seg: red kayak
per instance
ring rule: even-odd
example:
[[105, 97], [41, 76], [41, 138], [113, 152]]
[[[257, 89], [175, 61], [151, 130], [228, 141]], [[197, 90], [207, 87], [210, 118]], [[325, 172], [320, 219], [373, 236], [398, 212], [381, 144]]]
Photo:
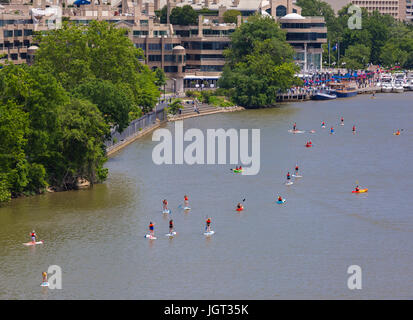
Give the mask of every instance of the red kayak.
[[242, 207], [240, 208], [236, 208], [236, 211], [240, 212], [241, 210], [242, 212], [244, 208]]
[[312, 147], [312, 144], [307, 144], [305, 145], [307, 148]]

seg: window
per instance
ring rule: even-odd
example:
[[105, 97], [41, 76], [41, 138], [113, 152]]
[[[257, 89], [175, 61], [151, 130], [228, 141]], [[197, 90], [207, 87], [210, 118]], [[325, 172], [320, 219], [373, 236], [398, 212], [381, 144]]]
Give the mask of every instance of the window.
[[34, 32], [30, 29], [24, 29], [24, 36], [31, 36], [33, 33]]
[[162, 56], [160, 55], [149, 55], [148, 60], [151, 62], [160, 61], [162, 60]]
[[165, 66], [164, 68], [164, 72], [169, 73], [174, 73], [178, 72], [178, 70], [177, 66]]
[[276, 7], [276, 16], [278, 17], [282, 17], [286, 15], [287, 14], [287, 10], [285, 6], [281, 5], [280, 5]]
[[164, 46], [164, 50], [172, 50], [173, 48], [173, 44], [165, 44]]
[[144, 36], [148, 35], [148, 31], [134, 30], [133, 32], [133, 36], [139, 36], [144, 35]]
[[4, 30], [4, 38], [11, 37], [13, 37], [13, 31], [11, 30]]
[[175, 62], [175, 56], [173, 55], [165, 55], [164, 57], [164, 61], [167, 62]]
[[23, 33], [22, 30], [14, 30], [14, 36], [17, 37], [22, 36]]
[[134, 44], [136, 48], [139, 48], [145, 50], [146, 48], [146, 47], [145, 43], [136, 43]]
[[160, 51], [162, 47], [161, 44], [157, 43], [150, 43], [149, 46], [149, 50]]

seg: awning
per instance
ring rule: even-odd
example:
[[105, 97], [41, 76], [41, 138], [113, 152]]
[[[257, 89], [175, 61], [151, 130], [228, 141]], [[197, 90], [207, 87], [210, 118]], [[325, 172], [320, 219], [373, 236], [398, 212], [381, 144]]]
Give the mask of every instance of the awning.
[[215, 76], [190, 76], [188, 75], [184, 77], [184, 80], [217, 80], [221, 77]]
[[72, 4], [77, 5], [88, 5], [92, 2], [90, 2], [86, 0], [77, 0]]

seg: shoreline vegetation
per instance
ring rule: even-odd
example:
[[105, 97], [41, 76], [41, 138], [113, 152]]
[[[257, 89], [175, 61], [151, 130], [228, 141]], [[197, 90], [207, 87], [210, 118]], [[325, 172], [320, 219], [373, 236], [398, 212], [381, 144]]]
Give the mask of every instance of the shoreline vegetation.
[[[135, 119], [153, 110], [160, 96], [160, 92], [167, 79], [161, 68], [153, 71], [140, 62], [144, 56], [144, 51], [136, 48], [122, 29], [103, 21], [92, 21], [86, 26], [64, 22], [62, 29], [50, 30], [34, 38], [39, 47], [33, 66], [3, 64], [0, 75], [0, 203], [21, 196], [27, 196], [52, 191], [64, 191], [103, 182], [109, 171], [103, 167], [108, 157], [104, 143], [110, 136], [111, 128], [121, 132]], [[294, 60], [294, 51], [286, 40], [286, 32], [270, 17], [253, 15], [231, 35], [231, 47], [224, 52], [226, 63], [217, 88], [213, 93], [201, 93], [200, 101], [222, 108], [236, 106], [247, 108], [258, 108], [276, 105], [277, 94], [293, 87], [299, 87], [304, 84], [296, 75], [300, 71]], [[328, 5], [317, 0], [300, 0], [304, 15], [323, 15], [326, 19], [328, 29], [328, 39], [341, 44], [341, 54], [335, 63], [346, 63], [346, 68], [364, 68], [369, 62], [388, 66], [397, 64], [405, 68], [413, 68], [413, 28], [397, 21], [388, 15], [368, 14], [363, 10], [364, 30], [350, 30], [345, 28], [349, 16], [344, 8], [339, 12], [338, 17], [332, 16]], [[182, 101], [174, 100], [168, 108], [168, 112], [175, 114], [182, 108]], [[354, 46], [367, 45], [371, 50]]]

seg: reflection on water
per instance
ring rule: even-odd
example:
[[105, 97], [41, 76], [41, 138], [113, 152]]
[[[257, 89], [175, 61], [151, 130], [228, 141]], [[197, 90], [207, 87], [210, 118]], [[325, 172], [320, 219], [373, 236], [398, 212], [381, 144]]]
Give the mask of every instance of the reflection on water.
[[[110, 171], [108, 181], [89, 190], [54, 193], [14, 200], [0, 207], [0, 299], [237, 299], [322, 298], [412, 298], [412, 208], [413, 172], [409, 169], [413, 151], [411, 145], [413, 135], [411, 93], [378, 95], [373, 100], [368, 96], [321, 102], [311, 102], [283, 105], [278, 108], [222, 114], [185, 120], [183, 129], [196, 128], [203, 130], [211, 128], [261, 129], [261, 172], [256, 176], [235, 175], [230, 171], [231, 165], [201, 166], [155, 166], [151, 160], [153, 144], [150, 135], [130, 145], [110, 159], [107, 164]], [[63, 269], [62, 290], [52, 290], [40, 287], [41, 273], [54, 263]], [[353, 264], [361, 265], [363, 272], [363, 290], [356, 292], [347, 289], [347, 267]], [[292, 172], [297, 163], [304, 177], [289, 187], [284, 186], [286, 171]], [[32, 229], [45, 241], [44, 245], [25, 247]], [[216, 233], [209, 238], [203, 235], [206, 216], [212, 217], [212, 228]], [[144, 239], [150, 221], [154, 221], [157, 240]], [[370, 188], [367, 194], [354, 195], [350, 192], [356, 184]], [[170, 217], [174, 220], [177, 235], [172, 238], [166, 236]], [[164, 216], [161, 212], [163, 198], [168, 200], [172, 214]], [[186, 193], [189, 197], [190, 211], [185, 213], [180, 206]], [[335, 128], [335, 136], [320, 127], [322, 121]], [[236, 214], [235, 205], [244, 198], [245, 211]], [[294, 122], [304, 134], [288, 134]], [[288, 201], [281, 206], [273, 202], [279, 194]], [[303, 147], [307, 139], [313, 140], [314, 148]], [[391, 134], [398, 128], [405, 129], [400, 137]], [[353, 124], [358, 128], [354, 136], [351, 131]], [[338, 126], [342, 115], [346, 125]], [[166, 126], [173, 131], [173, 122]]]

